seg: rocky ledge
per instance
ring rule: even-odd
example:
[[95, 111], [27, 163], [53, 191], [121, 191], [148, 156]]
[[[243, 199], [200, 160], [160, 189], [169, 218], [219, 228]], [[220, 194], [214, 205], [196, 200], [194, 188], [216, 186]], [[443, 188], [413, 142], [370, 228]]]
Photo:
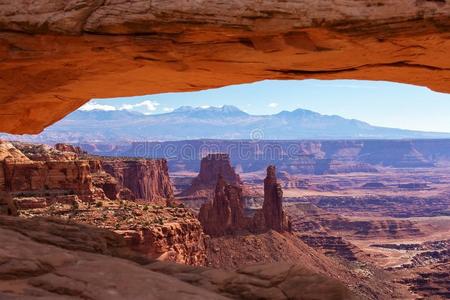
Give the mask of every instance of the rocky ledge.
[[346, 287], [337, 281], [309, 270], [307, 266], [283, 263], [245, 267], [235, 271], [226, 271], [201, 267], [195, 267], [163, 262], [156, 262], [142, 257], [125, 247], [125, 241], [118, 235], [101, 229], [62, 220], [51, 220], [40, 218], [30, 220], [14, 217], [0, 216], [0, 243], [2, 247], [0, 254], [0, 299], [168, 299], [305, 299], [358, 299]]
[[40, 216], [64, 219], [108, 229], [123, 236], [128, 247], [149, 258], [195, 265], [205, 265], [206, 255], [203, 230], [199, 222], [192, 213], [173, 200], [173, 192], [165, 160], [157, 160], [106, 158], [89, 156], [73, 146], [60, 144], [54, 148], [49, 146], [23, 143], [0, 142], [0, 214], [13, 215], [29, 218]]

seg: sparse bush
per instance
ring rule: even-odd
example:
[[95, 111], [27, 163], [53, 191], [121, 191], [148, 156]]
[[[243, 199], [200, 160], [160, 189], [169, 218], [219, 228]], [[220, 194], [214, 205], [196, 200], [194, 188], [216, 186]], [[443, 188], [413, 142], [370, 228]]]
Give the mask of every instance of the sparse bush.
[[74, 210], [78, 210], [79, 208], [79, 203], [76, 201], [75, 200], [72, 204], [72, 209]]

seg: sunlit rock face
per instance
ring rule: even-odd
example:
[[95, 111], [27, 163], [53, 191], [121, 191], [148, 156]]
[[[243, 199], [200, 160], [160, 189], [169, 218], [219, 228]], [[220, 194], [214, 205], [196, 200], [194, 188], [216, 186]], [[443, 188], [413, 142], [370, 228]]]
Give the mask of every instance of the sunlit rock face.
[[225, 182], [234, 186], [240, 186], [242, 183], [240, 178], [233, 167], [232, 167], [229, 155], [225, 153], [211, 153], [202, 158], [200, 165], [200, 170], [198, 176], [194, 178], [190, 187], [180, 195], [183, 196], [203, 197], [212, 199], [214, 196], [218, 177], [220, 176]]
[[244, 210], [242, 198], [242, 189], [238, 186], [231, 185], [227, 183], [222, 175], [219, 175], [214, 194], [214, 200], [203, 205], [200, 210], [199, 219], [206, 233], [212, 236], [218, 236], [235, 233], [247, 229], [249, 224], [250, 220], [244, 216]]
[[262, 209], [264, 216], [266, 229], [272, 229], [281, 232], [289, 229], [288, 220], [283, 210], [282, 202], [283, 198], [283, 192], [281, 186], [278, 182], [276, 176], [276, 167], [272, 165], [267, 168], [267, 175], [264, 181], [264, 201]]
[[242, 187], [227, 183], [223, 176], [219, 173], [214, 193], [214, 199], [202, 205], [198, 217], [206, 233], [214, 237], [229, 235], [236, 235], [243, 232], [259, 233], [274, 230], [280, 232], [291, 231], [291, 223], [282, 206], [283, 196], [281, 185], [277, 182], [275, 166], [272, 165], [267, 168], [267, 175], [264, 181], [264, 201], [262, 209], [256, 211], [252, 217], [244, 214], [244, 202], [242, 194]]
[[12, 133], [37, 133], [92, 98], [139, 95], [165, 92], [190, 91], [267, 79], [302, 79], [306, 78], [387, 80], [427, 86], [438, 91], [449, 92], [450, 62], [447, 55], [450, 48], [450, 5], [449, 1], [389, 0], [259, 1], [111, 1], [63, 0], [31, 2], [24, 0], [12, 1], [4, 0], [0, 2], [0, 123], [0, 130]]

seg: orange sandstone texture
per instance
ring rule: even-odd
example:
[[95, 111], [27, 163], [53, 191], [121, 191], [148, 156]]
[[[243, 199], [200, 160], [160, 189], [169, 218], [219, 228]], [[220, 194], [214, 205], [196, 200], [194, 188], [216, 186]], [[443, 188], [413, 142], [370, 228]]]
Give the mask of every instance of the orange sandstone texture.
[[268, 1], [258, 2], [248, 0], [234, 1], [72, 1], [56, 0], [37, 4], [24, 0], [0, 2], [0, 130], [12, 133], [37, 133], [92, 98], [126, 96], [181, 91], [190, 91], [267, 79], [353, 79], [386, 80], [421, 85], [443, 92], [450, 92], [450, 61], [447, 56], [450, 46], [450, 5], [449, 1], [381, 0]]

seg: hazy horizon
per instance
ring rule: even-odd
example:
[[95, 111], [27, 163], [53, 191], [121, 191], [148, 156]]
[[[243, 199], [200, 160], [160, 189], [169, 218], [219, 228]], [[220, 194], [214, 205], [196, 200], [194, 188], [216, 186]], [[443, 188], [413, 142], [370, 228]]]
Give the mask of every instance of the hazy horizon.
[[206, 107], [210, 106], [219, 107], [225, 105], [232, 105], [252, 115], [272, 115], [284, 111], [292, 111], [298, 109], [310, 110], [325, 115], [337, 115], [344, 118], [360, 120], [375, 126], [433, 132], [450, 132], [450, 121], [447, 116], [450, 115], [450, 95], [435, 92], [425, 87], [382, 81], [342, 80], [268, 80], [247, 84], [233, 85], [215, 89], [210, 89], [194, 92], [170, 93], [109, 99], [93, 99], [81, 108], [88, 109], [112, 110], [123, 109], [141, 112], [145, 114], [159, 114], [169, 112], [181, 106]]

